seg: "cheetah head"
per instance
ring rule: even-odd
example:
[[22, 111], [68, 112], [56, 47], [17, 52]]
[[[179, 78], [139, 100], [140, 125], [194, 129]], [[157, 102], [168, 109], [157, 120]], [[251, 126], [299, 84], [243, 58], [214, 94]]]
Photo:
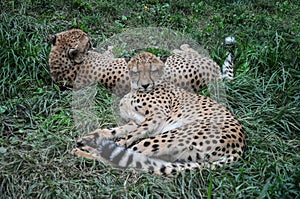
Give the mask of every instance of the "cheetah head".
[[163, 57], [160, 59], [151, 53], [147, 52], [145, 52], [138, 55], [134, 58], [128, 62], [128, 68], [131, 81], [131, 89], [134, 90], [139, 90], [144, 92], [148, 92], [155, 88], [156, 86], [161, 84], [164, 71], [165, 64], [163, 63], [165, 62], [167, 58]]
[[49, 61], [50, 71], [52, 75], [52, 79], [56, 82], [61, 81], [59, 82], [64, 82], [65, 85], [72, 85], [72, 81], [76, 78], [76, 65], [83, 63], [88, 53], [92, 46], [91, 42], [86, 33], [78, 29], [74, 29], [66, 31], [53, 35], [49, 35], [49, 41], [52, 45], [49, 57]]

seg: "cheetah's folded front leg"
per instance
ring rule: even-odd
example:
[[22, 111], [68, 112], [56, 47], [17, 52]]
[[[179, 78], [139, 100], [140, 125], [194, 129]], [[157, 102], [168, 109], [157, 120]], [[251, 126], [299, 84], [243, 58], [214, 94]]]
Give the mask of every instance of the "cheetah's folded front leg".
[[126, 138], [119, 141], [116, 143], [119, 145], [129, 146], [140, 139], [151, 137], [163, 133], [164, 125], [166, 124], [167, 118], [165, 114], [161, 113], [155, 113], [157, 114], [152, 114], [148, 116], [147, 117], [137, 128], [132, 131], [129, 131], [127, 134]]
[[89, 158], [96, 158], [99, 156], [98, 145], [99, 141], [105, 139], [111, 139], [125, 137], [127, 133], [133, 131], [137, 128], [137, 124], [133, 122], [129, 122], [128, 124], [122, 126], [109, 129], [98, 129], [78, 139], [76, 145], [75, 149], [73, 149], [71, 153], [78, 156], [83, 156]]
[[120, 138], [125, 137], [128, 133], [133, 131], [137, 129], [138, 125], [134, 122], [132, 121], [122, 126], [106, 129], [97, 129], [94, 131], [90, 133], [86, 136], [83, 137], [93, 136], [98, 138], [96, 139], [107, 139]]

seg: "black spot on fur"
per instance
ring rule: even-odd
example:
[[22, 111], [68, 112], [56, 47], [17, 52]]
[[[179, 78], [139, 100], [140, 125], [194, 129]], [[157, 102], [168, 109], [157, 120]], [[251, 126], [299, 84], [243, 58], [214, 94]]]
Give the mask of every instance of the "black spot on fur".
[[150, 144], [151, 143], [147, 141], [145, 142], [144, 143], [144, 147], [148, 147]]
[[160, 170], [161, 173], [164, 174], [165, 174], [166, 167], [164, 166], [162, 166]]
[[177, 170], [176, 169], [172, 169], [171, 172], [171, 174], [175, 176], [176, 174], [177, 176]]

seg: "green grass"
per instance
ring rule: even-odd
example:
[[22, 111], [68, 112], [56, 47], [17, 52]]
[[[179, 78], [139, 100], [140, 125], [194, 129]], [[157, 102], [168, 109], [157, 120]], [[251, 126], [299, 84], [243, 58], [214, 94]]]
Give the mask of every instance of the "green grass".
[[[89, 0], [55, 1], [50, 2], [41, 0], [35, 1], [23, 0], [0, 2], [0, 134], [0, 198], [161, 198], [300, 198], [300, 66], [300, 4], [298, 0], [282, 1], [208, 1], [194, 1], [186, 0], [165, 1], [151, 0], [134, 3], [128, 0], [104, 1]], [[221, 65], [226, 51], [221, 44], [224, 38], [229, 35], [235, 36], [238, 42], [235, 52], [236, 62], [236, 78], [231, 82], [226, 83], [227, 105], [246, 129], [248, 147], [242, 160], [234, 164], [232, 170], [201, 171], [185, 173], [174, 179], [129, 171], [118, 171], [100, 162], [71, 157], [69, 153], [73, 146], [77, 137], [86, 133], [77, 129], [83, 129], [73, 120], [72, 105], [72, 91], [62, 90], [51, 81], [47, 62], [50, 46], [46, 42], [47, 35], [76, 27], [88, 32], [95, 44], [133, 27], [162, 26], [188, 34], [208, 49], [212, 58]], [[115, 125], [114, 116], [111, 109], [107, 109], [113, 102], [111, 96], [100, 87], [96, 97], [96, 123], [104, 127]], [[86, 124], [85, 131], [93, 127], [93, 124]]]

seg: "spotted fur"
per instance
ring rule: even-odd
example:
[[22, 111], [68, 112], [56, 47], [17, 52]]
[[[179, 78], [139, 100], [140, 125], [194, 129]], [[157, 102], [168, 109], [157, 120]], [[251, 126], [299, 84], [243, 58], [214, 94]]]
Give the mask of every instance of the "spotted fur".
[[[90, 40], [86, 33], [77, 29], [73, 29], [49, 36], [52, 46], [49, 57], [49, 63], [51, 76], [54, 82], [67, 87], [79, 88], [97, 82], [101, 84], [109, 90], [120, 96], [127, 94], [130, 90], [130, 83], [126, 60], [126, 58], [114, 58], [110, 47], [106, 52], [102, 54], [92, 49]], [[196, 51], [191, 48], [187, 44], [183, 44], [179, 49], [174, 49], [172, 55], [168, 57], [165, 63], [164, 74], [163, 78], [168, 81], [189, 91], [196, 92], [202, 89], [206, 85], [214, 79], [223, 77], [220, 71], [220, 67], [212, 60], [206, 57], [202, 56]], [[230, 76], [233, 77], [233, 70]], [[231, 63], [230, 67], [233, 67], [233, 63]]]
[[245, 132], [240, 124], [224, 106], [207, 97], [189, 92], [164, 80], [163, 76], [165, 64], [159, 59], [151, 53], [142, 53], [128, 63], [128, 68], [131, 81], [131, 92], [123, 97], [120, 103], [120, 116], [129, 122], [125, 125], [109, 129], [99, 129], [81, 138], [77, 142], [77, 146], [72, 150], [72, 154], [85, 157], [98, 159], [111, 165], [118, 168], [131, 168], [154, 173], [158, 175], [176, 176], [180, 171], [185, 170], [208, 168], [214, 169], [238, 160], [245, 149]]

